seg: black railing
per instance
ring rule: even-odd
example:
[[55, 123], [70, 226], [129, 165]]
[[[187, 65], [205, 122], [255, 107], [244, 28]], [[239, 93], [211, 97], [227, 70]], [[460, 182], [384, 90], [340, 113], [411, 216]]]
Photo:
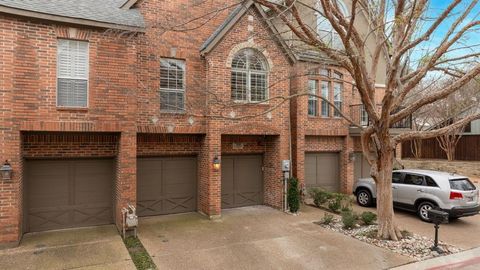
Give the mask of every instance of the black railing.
[[[368, 126], [370, 122], [368, 115], [365, 110], [363, 104], [359, 104], [355, 105], [350, 105], [350, 116], [352, 120], [353, 121], [359, 125], [364, 126]], [[412, 119], [411, 115], [392, 125], [391, 124], [391, 128], [400, 129], [411, 129], [412, 127]]]

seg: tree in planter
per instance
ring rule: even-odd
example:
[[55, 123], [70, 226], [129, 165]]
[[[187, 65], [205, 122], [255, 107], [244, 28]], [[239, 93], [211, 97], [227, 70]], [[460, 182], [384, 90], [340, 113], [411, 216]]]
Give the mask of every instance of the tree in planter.
[[[394, 152], [397, 144], [408, 140], [433, 138], [452, 131], [480, 117], [479, 113], [465, 116], [439, 129], [424, 131], [410, 131], [394, 136], [390, 130], [391, 126], [402, 121], [426, 105], [443, 100], [463, 87], [480, 73], [480, 65], [477, 60], [480, 52], [474, 38], [468, 43], [463, 42], [470, 36], [478, 34], [480, 22], [475, 15], [479, 0], [470, 1], [452, 0], [439, 7], [432, 7], [434, 1], [422, 0], [381, 0], [377, 1], [353, 0], [348, 8], [337, 1], [323, 0], [308, 2], [289, 0], [281, 1], [253, 0], [270, 11], [272, 20], [281, 20], [292, 34], [294, 40], [309, 47], [314, 51], [319, 52], [319, 59], [326, 56], [348, 72], [352, 77], [370, 122], [361, 132], [361, 139], [364, 155], [371, 165], [371, 174], [377, 185], [378, 237], [396, 240], [403, 237], [394, 220], [391, 183]], [[451, 83], [441, 89], [430, 89], [423, 98], [407, 101], [415, 88], [423, 81], [439, 75], [451, 78]], [[385, 87], [381, 103], [378, 107], [375, 100], [377, 92], [377, 71], [382, 60], [385, 62]], [[302, 12], [308, 9], [324, 20], [312, 25], [305, 21]], [[329, 24], [332, 28], [328, 35], [317, 32], [318, 26]], [[360, 17], [365, 18], [369, 29], [366, 33], [356, 22]], [[367, 48], [366, 43], [373, 36], [374, 46]], [[434, 36], [441, 41], [430, 47]], [[330, 104], [339, 112], [335, 104]]]
[[298, 186], [298, 180], [295, 178], [290, 178], [288, 181], [288, 191], [287, 198], [288, 206], [290, 210], [290, 212], [295, 213], [297, 213], [299, 209], [300, 205], [300, 194]]

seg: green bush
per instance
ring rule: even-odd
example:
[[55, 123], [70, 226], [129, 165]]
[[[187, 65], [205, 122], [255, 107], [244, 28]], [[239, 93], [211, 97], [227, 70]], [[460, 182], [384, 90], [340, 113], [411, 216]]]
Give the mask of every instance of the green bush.
[[336, 196], [336, 197], [330, 200], [329, 199], [328, 205], [328, 209], [336, 213], [338, 213], [340, 209], [342, 206], [342, 198], [338, 196]]
[[328, 213], [324, 213], [324, 216], [321, 221], [322, 224], [328, 225], [334, 221], [334, 217], [333, 215]]
[[300, 195], [298, 187], [298, 180], [295, 178], [290, 178], [288, 182], [289, 183], [288, 190], [287, 199], [289, 208], [292, 213], [294, 213], [298, 212], [300, 205]]
[[358, 216], [352, 211], [344, 211], [346, 212], [342, 212], [341, 217], [342, 215], [342, 219], [343, 227], [346, 229], [352, 229], [357, 223]]
[[377, 215], [375, 213], [368, 211], [364, 212], [363, 212], [360, 217], [364, 224], [366, 225], [370, 225], [374, 223], [377, 219]]
[[314, 201], [315, 206], [319, 207], [326, 203], [331, 197], [331, 193], [328, 192], [323, 190], [314, 188], [309, 191], [310, 196], [313, 198], [313, 203]]

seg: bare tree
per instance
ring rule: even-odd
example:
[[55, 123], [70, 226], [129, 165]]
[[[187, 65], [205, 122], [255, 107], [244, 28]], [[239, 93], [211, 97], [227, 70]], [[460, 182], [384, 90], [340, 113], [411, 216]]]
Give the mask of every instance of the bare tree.
[[[478, 6], [478, 0], [468, 1], [457, 0], [443, 1], [444, 7], [437, 9], [431, 5], [434, 1], [422, 0], [352, 0], [349, 6], [350, 13], [346, 14], [343, 7], [337, 1], [325, 0], [311, 1], [287, 0], [283, 1], [253, 0], [268, 9], [272, 17], [281, 21], [293, 34], [293, 38], [332, 60], [351, 75], [370, 119], [371, 124], [362, 131], [361, 139], [364, 155], [372, 166], [371, 174], [377, 185], [377, 206], [379, 221], [378, 237], [395, 240], [402, 238], [394, 219], [391, 182], [394, 151], [397, 144], [407, 140], [433, 138], [457, 129], [480, 117], [478, 113], [465, 116], [441, 128], [433, 130], [414, 130], [393, 136], [390, 129], [392, 125], [405, 119], [426, 105], [445, 99], [463, 87], [480, 73], [478, 58], [480, 54], [479, 45], [466, 41], [470, 35], [478, 34], [480, 23], [475, 10]], [[301, 10], [309, 10], [328, 21], [336, 33], [341, 47], [334, 46], [317, 31], [317, 25], [308, 24], [304, 19]], [[444, 77], [451, 77], [451, 83], [441, 89], [429, 89], [422, 99], [406, 99], [421, 82], [439, 74]], [[377, 80], [376, 75], [381, 61], [386, 61], [386, 74], [384, 95], [380, 107], [376, 106], [375, 98]], [[365, 18], [368, 23], [369, 31], [365, 31], [356, 23], [360, 18]], [[365, 46], [372, 36], [375, 40], [373, 47]]]

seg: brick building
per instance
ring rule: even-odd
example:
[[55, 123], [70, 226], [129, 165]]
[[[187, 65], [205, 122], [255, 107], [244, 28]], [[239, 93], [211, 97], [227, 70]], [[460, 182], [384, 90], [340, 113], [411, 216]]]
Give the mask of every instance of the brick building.
[[[329, 61], [319, 63], [293, 52], [278, 30], [282, 27], [264, 19], [268, 16], [265, 10], [248, 1], [241, 5], [236, 1], [125, 1], [51, 1], [36, 0], [27, 6], [21, 1], [0, 0], [0, 157], [13, 167], [13, 179], [0, 182], [0, 244], [16, 244], [24, 233], [64, 228], [114, 223], [121, 227], [121, 209], [129, 204], [136, 205], [139, 216], [145, 216], [197, 211], [211, 218], [221, 216], [221, 209], [260, 204], [281, 208], [283, 203], [282, 160], [292, 160], [292, 174], [308, 187], [318, 186], [341, 192], [351, 192], [354, 175], [365, 174], [361, 156], [354, 158], [361, 149], [356, 131], [332, 109], [318, 100], [304, 96], [284, 103], [272, 97], [285, 96], [307, 89], [326, 95], [347, 114], [362, 120], [358, 95], [348, 82], [348, 75]], [[220, 5], [226, 6], [201, 24], [185, 23]], [[291, 76], [300, 72], [310, 76]]]

